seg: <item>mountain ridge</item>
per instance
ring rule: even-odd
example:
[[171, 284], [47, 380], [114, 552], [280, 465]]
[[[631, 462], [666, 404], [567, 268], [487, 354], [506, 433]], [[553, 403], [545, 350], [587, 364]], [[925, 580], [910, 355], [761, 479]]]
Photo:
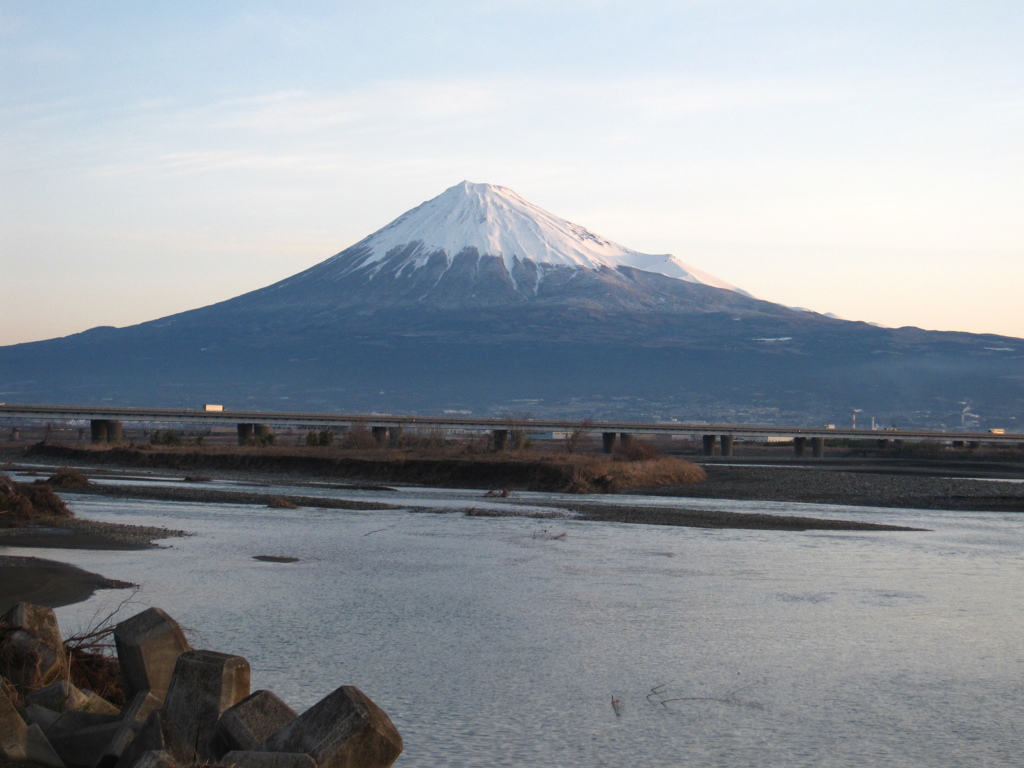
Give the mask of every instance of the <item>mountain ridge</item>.
[[[504, 188], [465, 182], [426, 202], [428, 218], [456, 221], [454, 233], [418, 226], [422, 205], [345, 250], [287, 279], [225, 301], [124, 328], [98, 328], [63, 338], [0, 348], [0, 400], [25, 403], [112, 404], [188, 407], [204, 402], [224, 402], [237, 409], [353, 412], [436, 413], [450, 408], [494, 415], [523, 410], [560, 417], [806, 424], [840, 423], [854, 406], [882, 423], [899, 422], [901, 426], [957, 426], [966, 401], [986, 425], [1024, 431], [1024, 340], [990, 335], [884, 328], [789, 308], [729, 289], [626, 264], [638, 254], [551, 214], [525, 227], [544, 248], [526, 251], [523, 233], [504, 236], [508, 217], [532, 216], [535, 208]], [[548, 255], [563, 237], [594, 250]], [[481, 199], [502, 215], [481, 215]]]

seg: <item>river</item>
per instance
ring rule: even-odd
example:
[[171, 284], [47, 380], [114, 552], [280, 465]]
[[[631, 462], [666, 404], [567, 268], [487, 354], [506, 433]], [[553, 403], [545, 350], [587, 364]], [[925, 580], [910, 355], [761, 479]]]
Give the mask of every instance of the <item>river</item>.
[[[59, 560], [143, 586], [124, 616], [155, 604], [197, 632], [192, 645], [243, 655], [252, 663], [253, 690], [267, 687], [300, 712], [343, 683], [357, 685], [392, 716], [406, 743], [397, 766], [844, 766], [1003, 766], [1018, 763], [1022, 752], [1024, 573], [1024, 519], [1018, 515], [630, 497], [628, 502], [835, 517], [916, 526], [930, 531], [861, 533], [713, 530], [544, 519], [466, 516], [457, 510], [488, 504], [479, 491], [402, 490], [389, 495], [324, 489], [338, 497], [404, 501], [410, 509], [374, 512], [66, 497], [81, 518], [186, 529], [195, 536], [164, 540], [165, 549], [135, 552], [36, 550], [19, 552]], [[128, 594], [110, 590], [57, 612], [64, 633], [85, 626]], [[558, 501], [552, 494], [523, 494], [512, 503]], [[295, 564], [257, 561], [257, 554], [300, 558]], [[411, 511], [413, 506], [454, 510], [449, 513]]]

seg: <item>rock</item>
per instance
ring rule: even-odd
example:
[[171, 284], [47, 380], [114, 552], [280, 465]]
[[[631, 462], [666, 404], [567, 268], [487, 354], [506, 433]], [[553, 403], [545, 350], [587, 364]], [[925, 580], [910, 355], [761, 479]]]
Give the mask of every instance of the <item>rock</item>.
[[25, 751], [25, 759], [30, 762], [46, 768], [66, 768], [64, 763], [38, 725], [31, 725], [28, 729]]
[[385, 712], [355, 686], [341, 686], [265, 741], [260, 749], [272, 752], [303, 752], [310, 755], [320, 768], [388, 768], [402, 752], [403, 744], [401, 736]]
[[160, 608], [150, 608], [116, 625], [114, 629], [114, 636], [126, 699], [130, 699], [140, 691], [149, 691], [162, 700], [169, 686], [178, 657], [190, 648], [179, 625]]
[[226, 754], [220, 761], [223, 765], [232, 766], [236, 768], [317, 768], [316, 762], [307, 753], [292, 753], [248, 751], [233, 751]]
[[169, 752], [177, 761], [207, 760], [213, 757], [211, 741], [218, 721], [223, 712], [250, 695], [250, 669], [248, 661], [242, 657], [211, 651], [188, 651], [179, 657], [164, 703], [165, 731]]
[[66, 680], [61, 680], [27, 694], [25, 700], [27, 704], [41, 706], [58, 713], [87, 710], [88, 698], [76, 687]]
[[255, 750], [269, 737], [296, 719], [297, 715], [287, 704], [270, 691], [262, 690], [255, 692], [223, 712], [217, 725], [211, 745], [213, 753], [217, 757], [230, 752]]

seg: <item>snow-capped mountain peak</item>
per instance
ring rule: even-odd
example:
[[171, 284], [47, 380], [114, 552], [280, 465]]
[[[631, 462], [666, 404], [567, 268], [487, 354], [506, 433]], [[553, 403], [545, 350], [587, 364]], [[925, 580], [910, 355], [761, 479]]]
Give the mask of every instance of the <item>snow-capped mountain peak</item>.
[[475, 249], [478, 256], [501, 257], [508, 274], [513, 274], [516, 263], [532, 262], [538, 269], [538, 280], [542, 280], [546, 269], [562, 267], [589, 269], [630, 267], [679, 279], [749, 294], [722, 280], [688, 265], [668, 254], [658, 255], [640, 253], [606, 239], [581, 226], [554, 215], [526, 200], [510, 189], [495, 185], [463, 181], [406, 213], [324, 264], [339, 268], [339, 275], [374, 269], [399, 252], [405, 252], [405, 264], [392, 274], [402, 274], [422, 267], [442, 252], [450, 266], [457, 255]]

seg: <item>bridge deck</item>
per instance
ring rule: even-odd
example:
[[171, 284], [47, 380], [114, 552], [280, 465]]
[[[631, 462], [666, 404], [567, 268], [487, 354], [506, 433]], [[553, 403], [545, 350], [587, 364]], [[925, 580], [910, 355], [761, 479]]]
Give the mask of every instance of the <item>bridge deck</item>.
[[661, 423], [618, 421], [584, 422], [580, 420], [548, 419], [480, 418], [441, 416], [399, 416], [383, 414], [332, 414], [247, 411], [206, 411], [182, 409], [124, 408], [17, 405], [0, 405], [0, 418], [63, 421], [115, 420], [128, 423], [237, 425], [242, 423], [311, 428], [348, 427], [359, 426], [370, 427], [454, 430], [520, 430], [532, 432], [569, 431], [582, 428], [591, 433], [612, 433], [678, 435], [727, 435], [735, 437], [828, 438], [885, 439], [985, 442], [990, 443], [1024, 443], [1024, 434], [900, 429], [874, 430], [837, 429], [820, 427], [681, 423], [677, 422]]

